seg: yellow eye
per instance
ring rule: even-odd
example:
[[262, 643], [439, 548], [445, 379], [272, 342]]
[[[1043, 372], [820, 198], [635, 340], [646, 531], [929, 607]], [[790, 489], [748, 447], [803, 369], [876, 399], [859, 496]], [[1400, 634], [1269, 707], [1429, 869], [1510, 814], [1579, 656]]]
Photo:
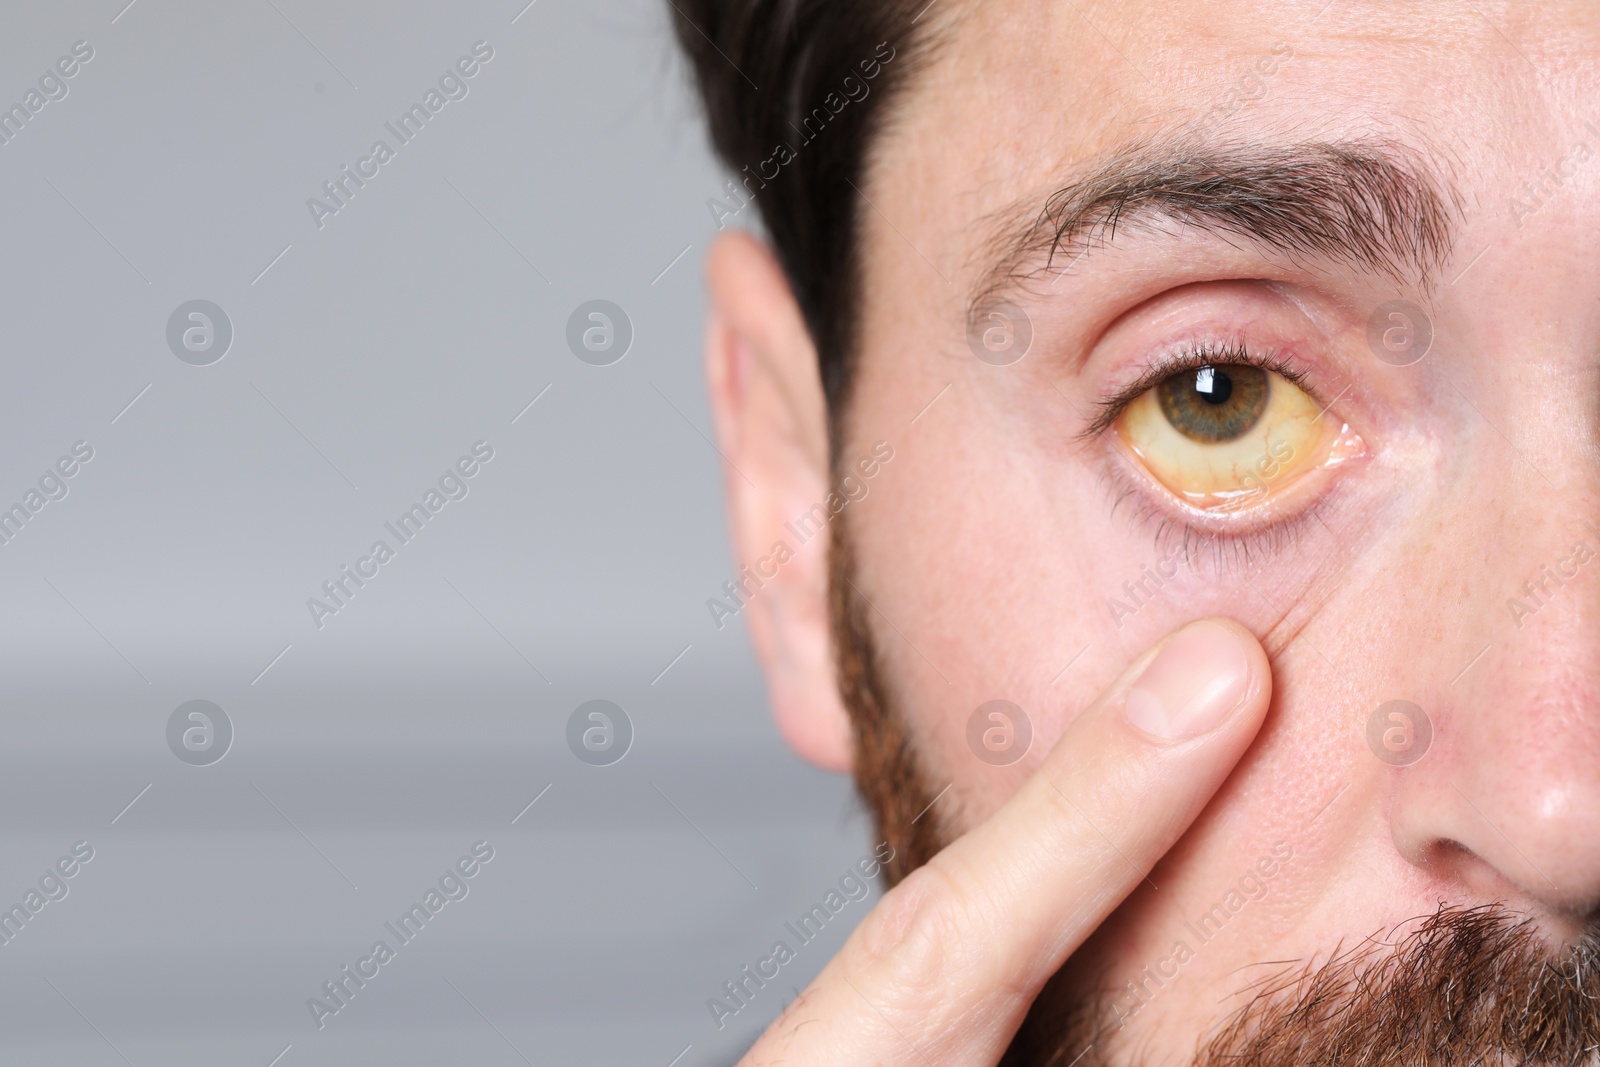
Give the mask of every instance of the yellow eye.
[[1114, 423], [1118, 435], [1156, 480], [1189, 505], [1209, 511], [1232, 511], [1258, 504], [1328, 459], [1340, 429], [1308, 394], [1279, 374], [1251, 365], [1219, 363], [1177, 373], [1137, 397]]

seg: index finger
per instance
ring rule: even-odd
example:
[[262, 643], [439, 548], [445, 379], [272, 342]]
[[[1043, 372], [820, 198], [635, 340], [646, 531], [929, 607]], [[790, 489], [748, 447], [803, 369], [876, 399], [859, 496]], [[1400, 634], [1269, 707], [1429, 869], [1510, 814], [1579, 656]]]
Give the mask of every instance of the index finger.
[[997, 1062], [1044, 983], [1176, 842], [1230, 772], [1263, 721], [1270, 696], [1270, 668], [1256, 638], [1231, 620], [1207, 619], [1188, 625], [1142, 656], [1086, 711], [1072, 722], [1035, 774], [988, 820], [957, 840], [887, 893], [805, 992], [748, 1053], [745, 1063], [916, 1064], [922, 1066]]

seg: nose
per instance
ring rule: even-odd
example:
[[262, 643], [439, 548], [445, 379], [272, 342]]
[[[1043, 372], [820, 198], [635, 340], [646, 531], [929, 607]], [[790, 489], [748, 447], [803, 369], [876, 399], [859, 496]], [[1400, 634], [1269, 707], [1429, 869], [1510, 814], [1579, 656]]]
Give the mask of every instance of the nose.
[[[1407, 860], [1465, 885], [1480, 899], [1531, 898], [1552, 912], [1579, 919], [1600, 910], [1600, 525], [1573, 510], [1553, 515], [1547, 508], [1536, 522], [1525, 524], [1500, 563], [1489, 564], [1479, 577], [1487, 587], [1484, 604], [1501, 615], [1473, 641], [1489, 638], [1489, 645], [1453, 682], [1440, 684], [1433, 695], [1433, 744], [1417, 763], [1397, 770], [1390, 816], [1393, 840]], [[1463, 644], [1459, 660], [1466, 662], [1479, 650]]]

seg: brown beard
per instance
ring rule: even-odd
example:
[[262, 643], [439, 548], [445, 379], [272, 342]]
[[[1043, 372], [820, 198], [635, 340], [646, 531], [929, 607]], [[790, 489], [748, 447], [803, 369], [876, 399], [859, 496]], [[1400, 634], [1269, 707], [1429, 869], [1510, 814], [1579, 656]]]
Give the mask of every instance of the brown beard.
[[[1446, 906], [1384, 939], [1373, 937], [1321, 960], [1278, 968], [1236, 991], [1248, 1001], [1198, 1040], [1193, 1067], [1575, 1067], [1600, 1063], [1600, 931], [1593, 927], [1560, 953], [1552, 953], [1533, 923], [1496, 903], [1476, 907]], [[891, 888], [946, 844], [909, 724], [896, 708], [877, 658], [867, 602], [855, 586], [855, 557], [843, 514], [832, 525], [829, 570], [829, 606], [839, 690], [852, 721], [857, 789], [895, 855], [883, 872]], [[1074, 973], [1070, 959], [1041, 992], [1003, 1060], [1002, 1067], [1105, 1067], [1113, 1062], [1103, 1054], [1118, 1025], [1109, 994], [1084, 995], [1084, 976]]]
[[839, 514], [832, 525], [829, 550], [829, 609], [838, 687], [844, 704], [851, 717], [855, 782], [859, 794], [874, 818], [880, 839], [892, 846], [893, 858], [882, 868], [886, 886], [892, 887], [942, 849], [945, 843], [937, 825], [937, 814], [929, 810], [934, 798], [916, 755], [913, 738], [905, 720], [894, 708], [881, 670], [867, 613], [872, 610], [856, 587], [853, 543], [846, 529], [846, 514]]

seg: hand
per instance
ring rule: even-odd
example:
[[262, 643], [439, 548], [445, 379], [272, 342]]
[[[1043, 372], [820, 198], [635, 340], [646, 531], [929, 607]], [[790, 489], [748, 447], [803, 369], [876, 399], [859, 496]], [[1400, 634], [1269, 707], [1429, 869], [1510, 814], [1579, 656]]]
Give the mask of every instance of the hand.
[[1140, 657], [1091, 707], [1074, 720], [1034, 775], [993, 816], [955, 841], [886, 894], [814, 981], [747, 1053], [742, 1064], [893, 1065], [922, 1066], [997, 1064], [1041, 988], [1182, 835], [1231, 771], [1261, 725], [1271, 696], [1270, 667], [1258, 641], [1235, 622], [1211, 618], [1189, 624]]

